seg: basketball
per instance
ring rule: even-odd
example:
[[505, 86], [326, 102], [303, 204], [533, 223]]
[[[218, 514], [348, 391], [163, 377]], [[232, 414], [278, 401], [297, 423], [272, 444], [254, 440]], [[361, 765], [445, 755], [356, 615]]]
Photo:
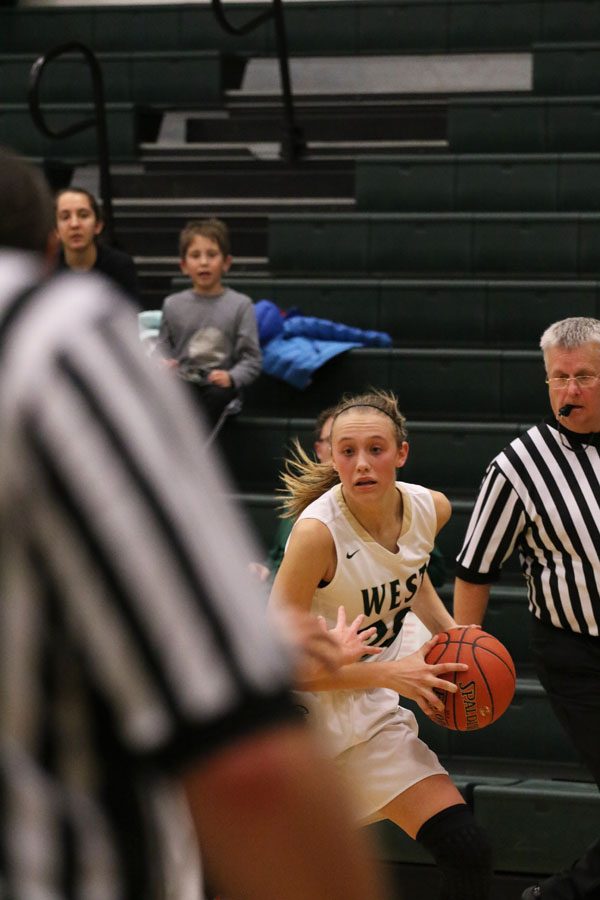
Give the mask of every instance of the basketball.
[[459, 689], [454, 693], [441, 690], [435, 692], [444, 703], [444, 711], [431, 715], [432, 720], [443, 727], [458, 731], [472, 731], [479, 730], [493, 723], [506, 711], [514, 695], [516, 677], [514, 663], [506, 647], [492, 635], [475, 626], [467, 626], [440, 633], [436, 644], [430, 649], [425, 658], [428, 664], [447, 662], [468, 664], [469, 670], [442, 674], [441, 678], [455, 683]]

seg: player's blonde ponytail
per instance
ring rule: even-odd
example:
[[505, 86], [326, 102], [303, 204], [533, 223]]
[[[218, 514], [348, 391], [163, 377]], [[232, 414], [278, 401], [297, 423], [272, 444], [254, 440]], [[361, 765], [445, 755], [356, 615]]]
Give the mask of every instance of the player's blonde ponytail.
[[307, 506], [336, 484], [339, 483], [339, 476], [334, 470], [331, 462], [322, 463], [314, 460], [306, 453], [297, 439], [293, 443], [292, 454], [285, 460], [284, 470], [281, 474], [280, 478], [284, 486], [281, 490], [284, 494], [280, 509], [283, 517], [295, 519]]

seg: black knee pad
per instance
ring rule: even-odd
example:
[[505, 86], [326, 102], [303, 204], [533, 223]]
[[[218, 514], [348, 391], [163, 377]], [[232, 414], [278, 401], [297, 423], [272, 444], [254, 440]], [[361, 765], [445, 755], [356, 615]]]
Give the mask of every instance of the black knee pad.
[[475, 820], [469, 808], [464, 804], [457, 804], [439, 812], [424, 823], [415, 838], [432, 854], [442, 876], [442, 889], [439, 900], [487, 900], [491, 889], [492, 873], [492, 858], [491, 845], [486, 832]]

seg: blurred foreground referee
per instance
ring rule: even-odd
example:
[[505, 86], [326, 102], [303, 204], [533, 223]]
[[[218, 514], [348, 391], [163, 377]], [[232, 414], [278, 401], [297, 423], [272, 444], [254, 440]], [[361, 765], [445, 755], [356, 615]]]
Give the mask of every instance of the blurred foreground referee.
[[264, 621], [264, 600], [245, 573], [253, 553], [232, 509], [225, 502], [220, 474], [202, 450], [204, 436], [174, 383], [153, 372], [140, 347], [131, 305], [103, 280], [69, 273], [47, 278], [47, 260], [55, 258], [52, 199], [40, 173], [6, 150], [0, 150], [0, 897], [4, 900], [146, 900], [180, 896], [164, 865], [167, 837], [172, 849], [191, 811], [209, 878], [231, 900], [305, 900], [318, 897], [347, 900], [383, 897], [366, 849], [353, 829], [333, 771], [323, 762], [304, 726], [296, 721], [289, 695], [290, 669], [287, 655]]

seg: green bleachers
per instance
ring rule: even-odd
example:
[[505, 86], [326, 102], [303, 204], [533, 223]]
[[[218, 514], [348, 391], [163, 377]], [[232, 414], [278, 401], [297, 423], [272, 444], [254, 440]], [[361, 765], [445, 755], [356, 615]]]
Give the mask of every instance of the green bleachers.
[[[304, 314], [342, 322], [358, 327], [387, 331], [398, 346], [490, 347], [497, 346], [537, 349], [540, 335], [546, 326], [563, 316], [566, 309], [573, 315], [600, 316], [599, 281], [533, 280], [528, 281], [465, 279], [408, 279], [295, 277], [257, 277], [235, 273], [228, 278], [228, 284], [256, 299], [270, 299], [286, 310], [296, 307]], [[173, 290], [182, 290], [190, 281], [180, 277], [173, 279]]]
[[[247, 52], [263, 52], [266, 48], [268, 29], [256, 29], [241, 40], [225, 32], [218, 23], [211, 8], [191, 4], [134, 6], [59, 7], [51, 9], [40, 7], [0, 10], [0, 52], [43, 52], [53, 46], [72, 41], [84, 42], [97, 52], [123, 51], [127, 52], [161, 50], [235, 50], [239, 48]], [[246, 22], [259, 8], [244, 4], [235, 9], [228, 8], [228, 16], [233, 24]]]
[[591, 42], [570, 44], [563, 41], [561, 43], [547, 44], [535, 44], [533, 50], [533, 90], [539, 94], [561, 94], [576, 95], [597, 94], [600, 90], [600, 44]]
[[[295, 3], [286, 7], [286, 19], [291, 53], [311, 54], [343, 52], [350, 54], [426, 51], [527, 49], [535, 42], [561, 40], [600, 40], [600, 18], [594, 3], [577, 0], [486, 0], [485, 6], [475, 0], [408, 0], [402, 3], [359, 0], [354, 2]], [[97, 50], [162, 50], [210, 49], [233, 50], [249, 54], [272, 54], [276, 45], [272, 23], [240, 37], [229, 35], [220, 28], [209, 5], [200, 6], [191, 4], [149, 5], [135, 8], [110, 6], [55, 8], [33, 7], [0, 9], [0, 52], [42, 51], [50, 46], [72, 40], [83, 40]], [[227, 17], [239, 26], [264, 11], [264, 6], [258, 3], [227, 3]]]
[[367, 158], [356, 160], [356, 191], [357, 207], [364, 211], [396, 212], [405, 211], [544, 211], [548, 212], [595, 211], [600, 209], [600, 154], [507, 154], [503, 155], [487, 154], [437, 155]]
[[[105, 96], [108, 102], [176, 106], [188, 106], [195, 103], [211, 104], [222, 100], [224, 91], [228, 88], [238, 87], [243, 73], [244, 61], [231, 55], [226, 57], [216, 51], [184, 52], [155, 52], [101, 53], [98, 58], [102, 69]], [[41, 98], [44, 103], [67, 103], [90, 102], [92, 95], [91, 75], [82, 55], [76, 54], [53, 59], [44, 71], [41, 84]], [[26, 103], [29, 74], [35, 55], [0, 54], [0, 100], [4, 103]]]
[[[600, 797], [596, 785], [538, 779], [534, 779], [511, 785], [477, 785], [474, 791], [474, 808], [479, 821], [487, 828], [492, 839], [496, 867], [502, 870], [550, 873], [566, 868], [597, 838], [600, 830]], [[543, 741], [543, 735], [532, 729], [532, 740]]]
[[600, 215], [593, 213], [331, 213], [327, 214], [274, 214], [269, 217], [269, 257], [272, 269], [282, 275], [351, 273], [376, 275], [384, 273], [409, 277], [426, 272], [433, 276], [452, 273], [457, 276], [475, 275], [592, 277], [600, 271]]
[[597, 40], [600, 24], [600, 8], [594, 0], [547, 0], [540, 9], [541, 15], [540, 41], [558, 41]]
[[277, 527], [278, 503], [276, 496], [272, 492], [266, 493], [253, 493], [246, 491], [232, 495], [237, 507], [252, 531], [260, 549], [266, 554], [267, 549], [272, 545]]
[[[530, 637], [531, 615], [528, 609], [527, 593], [523, 579], [517, 572], [517, 559], [513, 558], [503, 573], [502, 579], [491, 586], [491, 595], [483, 625], [484, 629], [494, 635], [507, 646], [515, 663], [518, 672], [529, 671], [531, 667]], [[450, 574], [448, 580], [438, 591], [448, 609], [452, 609], [454, 557], [447, 560]]]
[[507, 711], [490, 727], [471, 733], [449, 732], [450, 757], [464, 757], [536, 760], [541, 762], [577, 764], [579, 758], [551, 709], [547, 695], [536, 679], [518, 678], [515, 696]]
[[448, 139], [450, 149], [455, 152], [488, 152], [493, 153], [516, 152], [595, 152], [600, 150], [600, 96], [583, 97], [577, 96], [539, 97], [527, 95], [498, 98], [454, 98], [448, 102]]
[[583, 281], [573, 282], [558, 280], [554, 282], [521, 283], [515, 282], [497, 282], [488, 284], [486, 326], [488, 336], [508, 347], [521, 339], [527, 341], [537, 348], [542, 331], [550, 324], [568, 315], [579, 316], [596, 316], [600, 314], [600, 297], [597, 284]]
[[393, 349], [353, 349], [332, 360], [316, 372], [312, 384], [302, 392], [264, 374], [245, 393], [245, 410], [253, 415], [274, 415], [290, 409], [300, 416], [313, 417], [325, 406], [335, 402], [345, 392], [362, 391], [372, 386], [387, 387], [397, 391], [401, 406], [409, 418], [447, 419], [518, 421], [535, 421], [546, 413], [547, 397], [540, 354], [531, 351]]
[[[91, 128], [60, 140], [52, 140], [38, 131], [32, 120], [28, 105], [23, 104], [4, 104], [0, 106], [0, 143], [9, 145], [23, 154], [34, 157], [89, 160], [97, 156], [96, 130]], [[129, 161], [137, 158], [138, 143], [146, 129], [157, 129], [159, 122], [139, 111], [130, 103], [111, 103], [106, 105], [107, 128], [112, 161]], [[57, 130], [79, 121], [93, 118], [93, 107], [89, 104], [44, 104], [42, 110], [50, 127]]]

